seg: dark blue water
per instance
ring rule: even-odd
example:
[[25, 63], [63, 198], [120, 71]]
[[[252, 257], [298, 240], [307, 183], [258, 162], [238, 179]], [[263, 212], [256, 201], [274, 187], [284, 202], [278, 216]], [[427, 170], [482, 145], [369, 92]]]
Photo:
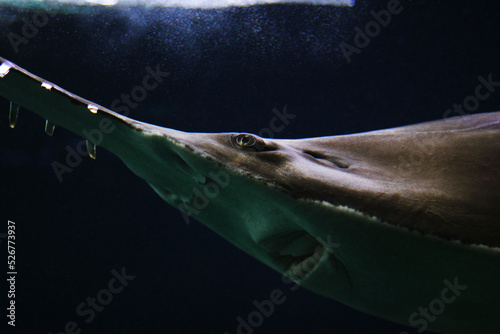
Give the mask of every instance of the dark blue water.
[[[355, 36], [376, 18], [369, 11], [386, 9], [388, 1], [358, 1], [354, 8], [337, 8], [325, 6], [265, 6], [206, 11], [175, 9], [90, 9], [83, 13], [57, 13], [24, 42], [12, 43], [12, 33], [22, 36], [24, 19], [31, 20], [34, 11], [0, 8], [0, 55], [74, 93], [108, 107], [114, 103], [134, 119], [186, 131], [209, 132], [240, 131], [258, 133], [269, 126], [275, 108], [296, 115], [285, 128], [272, 134], [278, 138], [297, 138], [351, 133], [380, 129], [457, 115], [460, 111], [452, 108], [475, 94], [479, 76], [500, 81], [500, 5], [458, 1], [405, 1], [378, 32], [373, 22], [370, 41]], [[52, 138], [43, 133], [44, 120], [27, 111], [21, 112], [15, 131], [7, 126], [8, 101], [0, 100], [5, 119], [0, 125], [2, 233], [6, 231], [7, 218], [17, 223], [17, 333], [162, 333], [237, 333], [237, 316], [245, 318], [256, 309], [252, 302], [266, 300], [275, 288], [284, 291], [286, 298], [262, 324], [246, 332], [263, 333], [414, 333], [418, 331], [372, 317], [302, 289], [292, 292], [277, 273], [240, 251], [196, 221], [186, 226], [179, 212], [162, 201], [146, 183], [131, 173], [113, 154], [98, 148], [96, 162], [87, 158], [59, 182], [50, 163], [65, 160], [67, 144], [75, 148], [81, 139], [59, 127]], [[149, 66], [171, 73], [159, 86], [125, 108], [120, 98], [141, 84]], [[87, 298], [105, 297], [109, 281], [123, 268], [132, 279], [101, 310], [91, 312]], [[488, 98], [464, 107], [462, 114], [500, 110], [500, 91], [493, 91]], [[346, 59], [341, 44], [346, 43], [358, 49]]]

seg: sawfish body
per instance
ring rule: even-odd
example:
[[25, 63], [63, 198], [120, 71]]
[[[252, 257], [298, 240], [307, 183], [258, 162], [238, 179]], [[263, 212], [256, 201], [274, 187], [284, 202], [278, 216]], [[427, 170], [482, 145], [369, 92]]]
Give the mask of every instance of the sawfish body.
[[59, 125], [85, 138], [91, 157], [95, 157], [97, 144], [113, 152], [136, 174], [150, 184], [165, 201], [181, 210], [185, 218], [194, 217], [249, 254], [308, 289], [374, 315], [423, 330], [431, 330], [446, 333], [496, 333], [500, 327], [500, 282], [500, 112], [479, 114], [360, 134], [293, 140], [264, 139], [251, 134], [229, 133], [187, 133], [135, 121], [68, 92], [0, 57], [0, 95], [11, 101], [11, 127], [16, 122], [18, 106], [31, 110], [47, 120], [46, 131], [52, 135], [54, 125]]

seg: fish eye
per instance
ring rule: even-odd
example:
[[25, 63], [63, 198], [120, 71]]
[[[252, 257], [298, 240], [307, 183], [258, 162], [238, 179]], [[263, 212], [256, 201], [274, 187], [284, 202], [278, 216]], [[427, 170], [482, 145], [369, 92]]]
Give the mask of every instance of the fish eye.
[[270, 146], [262, 139], [257, 136], [250, 134], [244, 133], [240, 133], [242, 134], [233, 135], [231, 138], [232, 143], [236, 148], [244, 150], [258, 152], [271, 150], [272, 146]]
[[253, 147], [257, 144], [257, 140], [256, 137], [253, 136], [248, 134], [240, 134], [235, 137], [234, 140], [237, 145], [243, 148], [249, 148]]

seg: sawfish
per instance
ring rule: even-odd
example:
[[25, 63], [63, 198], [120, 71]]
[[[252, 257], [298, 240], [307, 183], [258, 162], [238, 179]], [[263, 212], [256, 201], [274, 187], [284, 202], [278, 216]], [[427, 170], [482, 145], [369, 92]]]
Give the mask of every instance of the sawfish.
[[[250, 133], [189, 133], [136, 121], [76, 95], [0, 57], [0, 95], [11, 102], [9, 118], [11, 127], [15, 126], [20, 106], [46, 119], [45, 130], [51, 136], [57, 124], [84, 138], [89, 156], [96, 159], [96, 147], [101, 146], [116, 154], [135, 174], [146, 181], [161, 198], [181, 211], [185, 219], [196, 219], [250, 255], [282, 274], [283, 278], [363, 312], [416, 328], [419, 333], [428, 330], [444, 333], [498, 333], [500, 324], [500, 112], [482, 113], [357, 134], [301, 139], [266, 139]], [[62, 172], [66, 166], [61, 164], [52, 166]]]

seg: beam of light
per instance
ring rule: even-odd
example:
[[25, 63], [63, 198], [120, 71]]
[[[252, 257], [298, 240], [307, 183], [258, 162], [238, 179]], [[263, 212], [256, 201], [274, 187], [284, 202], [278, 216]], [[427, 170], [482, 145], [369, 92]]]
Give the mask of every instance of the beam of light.
[[198, 8], [219, 8], [235, 6], [241, 7], [255, 5], [285, 3], [321, 5], [346, 6], [353, 6], [356, 0], [24, 0], [20, 1], [12, 0], [0, 0], [0, 4], [6, 4], [16, 6], [44, 5], [51, 6], [59, 4], [82, 5], [124, 6], [169, 7]]

